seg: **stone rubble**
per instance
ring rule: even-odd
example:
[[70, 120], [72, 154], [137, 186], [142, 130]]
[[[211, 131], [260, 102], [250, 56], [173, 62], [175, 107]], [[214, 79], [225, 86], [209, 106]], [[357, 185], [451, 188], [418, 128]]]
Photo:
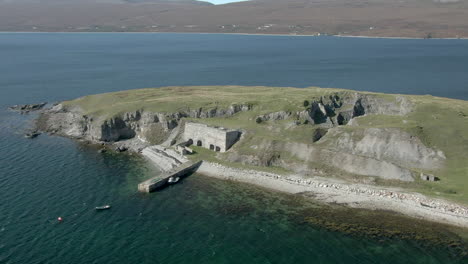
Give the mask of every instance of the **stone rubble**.
[[[409, 193], [404, 193], [382, 189], [366, 188], [346, 184], [322, 182], [312, 179], [305, 179], [301, 177], [292, 175], [284, 176], [272, 173], [250, 170], [231, 168], [226, 167], [217, 163], [210, 163], [210, 165], [221, 171], [229, 171], [231, 175], [233, 171], [234, 173], [241, 175], [249, 174], [258, 177], [266, 177], [285, 182], [306, 186], [310, 186], [318, 188], [324, 188], [340, 190], [350, 194], [364, 195], [397, 201], [409, 201], [420, 207], [427, 207], [431, 209], [458, 216], [468, 217], [468, 208], [460, 205], [428, 198], [423, 196]], [[229, 178], [234, 180], [236, 176], [230, 176]]]

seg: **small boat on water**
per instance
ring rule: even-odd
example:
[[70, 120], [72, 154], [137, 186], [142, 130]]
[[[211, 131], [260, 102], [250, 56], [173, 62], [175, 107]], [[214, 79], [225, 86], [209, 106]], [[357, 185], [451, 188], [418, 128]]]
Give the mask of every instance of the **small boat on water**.
[[177, 183], [180, 179], [180, 177], [171, 177], [168, 179], [168, 183], [171, 184]]
[[100, 210], [106, 210], [111, 208], [111, 206], [109, 205], [104, 205], [102, 206], [97, 206], [95, 209], [99, 211]]

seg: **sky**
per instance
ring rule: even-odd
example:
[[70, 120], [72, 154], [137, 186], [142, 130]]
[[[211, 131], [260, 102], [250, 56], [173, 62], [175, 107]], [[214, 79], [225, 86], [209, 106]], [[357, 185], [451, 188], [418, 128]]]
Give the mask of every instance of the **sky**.
[[249, 0], [205, 0], [203, 1], [209, 2], [215, 4], [223, 4], [235, 2], [247, 1]]

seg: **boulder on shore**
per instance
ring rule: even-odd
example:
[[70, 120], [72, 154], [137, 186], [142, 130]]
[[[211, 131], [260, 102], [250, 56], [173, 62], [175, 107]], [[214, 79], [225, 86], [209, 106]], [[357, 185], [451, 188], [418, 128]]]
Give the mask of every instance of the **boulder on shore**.
[[129, 149], [125, 146], [119, 146], [114, 149], [118, 152], [123, 152], [128, 150]]
[[23, 114], [24, 114], [28, 113], [32, 111], [36, 111], [41, 109], [48, 103], [46, 102], [42, 102], [44, 103], [33, 104], [15, 105], [9, 107], [10, 110], [17, 111]]

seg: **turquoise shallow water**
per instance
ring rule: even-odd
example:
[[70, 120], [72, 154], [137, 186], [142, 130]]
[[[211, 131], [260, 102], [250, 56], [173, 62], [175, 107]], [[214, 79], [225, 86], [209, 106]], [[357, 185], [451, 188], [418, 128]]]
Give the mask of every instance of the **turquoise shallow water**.
[[[445, 247], [433, 247], [410, 241], [395, 239], [382, 241], [330, 231], [304, 222], [301, 209], [316, 206], [287, 196], [269, 192], [245, 185], [211, 179], [196, 175], [165, 191], [147, 195], [136, 193], [136, 183], [156, 173], [143, 159], [125, 154], [98, 154], [95, 149], [64, 138], [42, 135], [33, 141], [23, 138], [22, 133], [32, 117], [18, 115], [4, 110], [6, 106], [16, 103], [61, 100], [91, 93], [152, 86], [192, 84], [228, 84], [296, 86], [318, 85], [354, 88], [361, 85], [369, 91], [377, 81], [384, 84], [380, 91], [403, 92], [398, 83], [403, 84], [407, 93], [432, 93], [466, 99], [467, 76], [461, 66], [468, 63], [468, 41], [362, 40], [349, 39], [167, 34], [156, 35], [142, 34], [0, 34], [0, 151], [0, 263], [465, 263], [466, 259], [455, 256]], [[428, 77], [420, 81], [432, 90], [421, 90], [419, 85], [412, 87], [411, 81], [395, 80], [390, 74], [405, 76], [404, 68]], [[359, 77], [376, 62], [388, 60], [395, 62], [374, 70], [374, 80], [362, 81]], [[94, 212], [93, 207], [108, 203], [114, 205], [110, 211]], [[342, 52], [355, 45], [361, 58], [352, 63], [359, 56]], [[431, 66], [438, 69], [434, 78], [427, 72]], [[402, 51], [413, 55], [411, 59], [396, 54]], [[441, 90], [437, 82], [450, 83]], [[388, 79], [379, 71], [388, 69]], [[438, 65], [427, 66], [428, 58]], [[56, 221], [58, 215], [64, 218], [63, 224]], [[285, 49], [292, 44], [296, 49]], [[318, 59], [322, 67], [315, 65]]]

